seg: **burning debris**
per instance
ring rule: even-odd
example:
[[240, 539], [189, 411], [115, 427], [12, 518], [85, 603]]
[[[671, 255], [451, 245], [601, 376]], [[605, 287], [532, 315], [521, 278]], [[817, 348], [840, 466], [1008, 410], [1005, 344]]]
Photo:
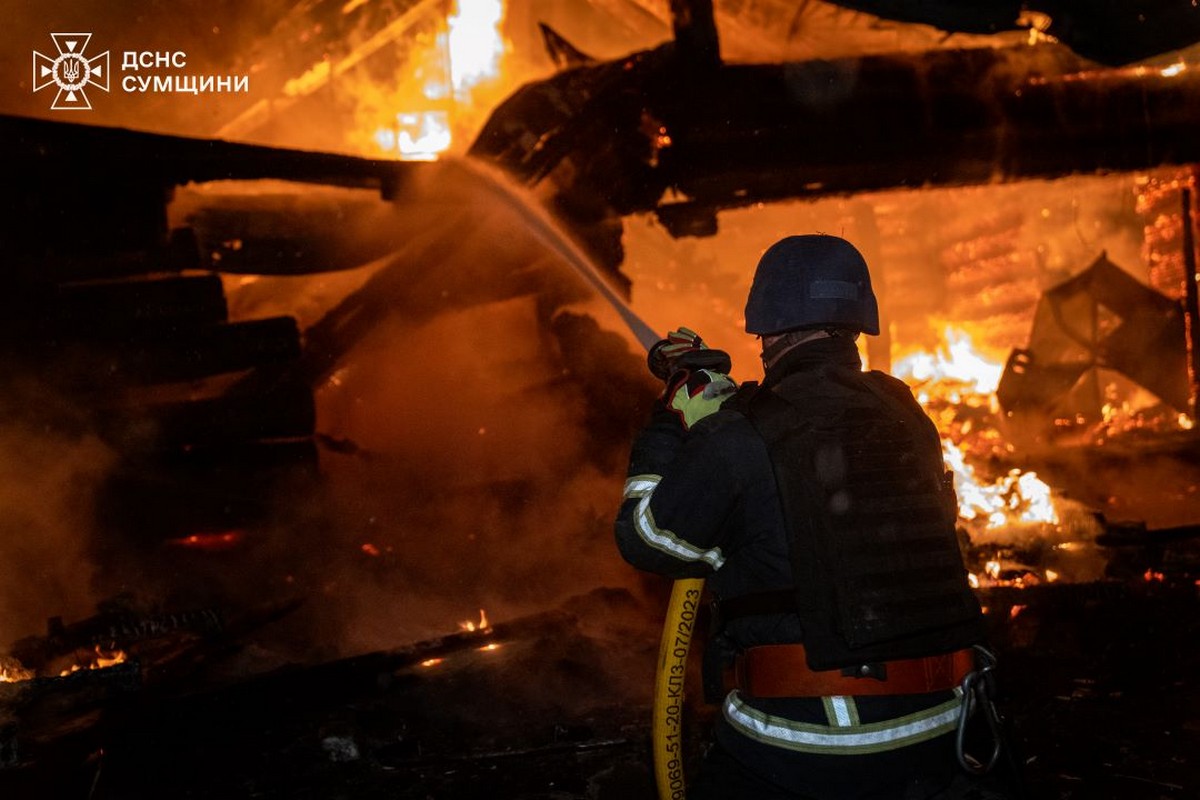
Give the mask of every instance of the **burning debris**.
[[[997, 397], [1010, 418], [1018, 414], [1028, 433], [1041, 429], [1041, 439], [1048, 444], [1063, 442], [1074, 431], [1083, 428], [1085, 437], [1102, 441], [1105, 432], [1131, 428], [1181, 430], [1190, 427], [1191, 402], [1184, 312], [1180, 304], [1147, 287], [1102, 256], [1086, 270], [1047, 291], [1038, 304], [1028, 348], [1014, 350], [997, 389]], [[1025, 447], [1035, 446], [1036, 440], [1025, 440]]]
[[[360, 790], [396, 796], [643, 797], [648, 677], [658, 612], [656, 586], [601, 591], [549, 612], [573, 592], [632, 580], [616, 566], [608, 529], [625, 446], [655, 394], [626, 338], [562, 262], [598, 254], [617, 293], [631, 290], [663, 330], [697, 314], [737, 331], [750, 257], [777, 228], [845, 229], [866, 242], [894, 325], [867, 360], [905, 376], [939, 426], [959, 497], [962, 541], [1031, 728], [1044, 784], [1109, 776], [1050, 737], [1105, 727], [1101, 706], [1191, 680], [1197, 579], [1194, 434], [1176, 288], [1187, 285], [1183, 243], [1192, 221], [1177, 201], [1192, 179], [1170, 170], [1001, 188], [913, 190], [1195, 162], [1197, 73], [1186, 60], [1102, 70], [1048, 40], [1054, 19], [1026, 17], [1031, 39], [1001, 48], [947, 45], [780, 64], [725, 64], [703, 14], [690, 22], [644, 3], [587, 3], [680, 40], [611, 58], [559, 23], [538, 33], [564, 71], [515, 92], [481, 125], [498, 92], [519, 82], [500, 3], [369, 2], [332, 0], [295, 5], [247, 57], [259, 94], [231, 113], [219, 135], [370, 153], [376, 160], [1, 118], [11, 190], [2, 232], [17, 278], [4, 304], [9, 372], [53, 385], [22, 406], [31, 431], [48, 429], [81, 446], [88, 470], [54, 472], [83, 491], [64, 552], [93, 568], [54, 611], [70, 618], [102, 587], [164, 598], [155, 609], [107, 608], [95, 617], [18, 639], [0, 662], [0, 789], [115, 797], [145, 789], [210, 796]], [[1164, 404], [1177, 457], [1160, 462], [1179, 480], [1178, 523], [1114, 521], [1112, 497], [1142, 499], [1120, 482], [1163, 455], [1163, 439], [1139, 439], [1139, 461], [1119, 461], [1122, 433], [1151, 426], [1143, 389]], [[1186, 785], [1133, 743], [1109, 737], [1105, 759], [1168, 790]], [[793, 15], [811, 33], [814, 4], [717, 4], [717, 24]], [[61, 195], [108, 197], [61, 235]], [[446, 155], [466, 151], [507, 170], [529, 193]], [[1028, 449], [1027, 409], [1050, 422], [1051, 453]], [[1063, 231], [1089, 251], [1114, 253], [1079, 275]], [[1029, 345], [1006, 373], [1000, 349], [1033, 321]], [[1133, 264], [1142, 245], [1150, 286], [1114, 266]], [[729, 36], [758, 47], [762, 32], [744, 25]], [[1079, 196], [1122, 196], [1083, 213]], [[1171, 369], [1154, 369], [1142, 354], [1161, 348]], [[571, 223], [564, 235], [530, 197]], [[935, 314], [956, 322], [914, 335]], [[1079, 463], [1062, 464], [1069, 428]], [[1181, 709], [1172, 730], [1195, 731]]]

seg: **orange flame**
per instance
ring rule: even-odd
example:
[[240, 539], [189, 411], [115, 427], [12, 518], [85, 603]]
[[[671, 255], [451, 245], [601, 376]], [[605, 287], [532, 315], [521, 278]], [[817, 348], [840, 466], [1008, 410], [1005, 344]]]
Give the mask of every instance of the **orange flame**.
[[501, 0], [457, 0], [441, 34], [427, 38], [424, 46], [412, 54], [407, 72], [416, 81], [389, 91], [378, 87], [362, 87], [367, 106], [359, 111], [373, 117], [368, 135], [359, 139], [377, 154], [394, 156], [404, 160], [435, 160], [452, 147], [455, 129], [461, 131], [461, 119], [476, 99], [476, 88], [499, 78], [506, 45], [500, 31], [506, 8]]
[[478, 624], [472, 621], [464, 621], [459, 623], [460, 630], [467, 632], [485, 631], [490, 630], [490, 625], [484, 609], [479, 609], [480, 617]]
[[[919, 402], [928, 409], [941, 431], [944, 458], [953, 475], [961, 519], [991, 529], [1017, 524], [1058, 524], [1059, 516], [1053, 502], [1051, 488], [1033, 473], [1014, 469], [989, 483], [979, 477], [969, 460], [968, 434], [976, 439], [999, 436], [997, 432], [977, 429], [972, 422], [958, 424], [953, 410], [962, 405], [996, 411], [999, 407], [994, 394], [1003, 371], [1003, 365], [978, 353], [967, 332], [948, 326], [943, 331], [945, 344], [934, 353], [916, 352], [898, 360], [893, 373], [913, 386]], [[950, 413], [939, 413], [934, 406], [950, 405]]]
[[18, 662], [14, 659], [4, 658], [0, 658], [0, 683], [9, 682], [19, 682], [29, 680], [35, 677], [34, 672], [25, 668]]
[[123, 650], [108, 651], [95, 644], [94, 649], [95, 658], [87, 664], [76, 663], [60, 672], [60, 677], [69, 675], [79, 671], [103, 669], [128, 661], [127, 656]]

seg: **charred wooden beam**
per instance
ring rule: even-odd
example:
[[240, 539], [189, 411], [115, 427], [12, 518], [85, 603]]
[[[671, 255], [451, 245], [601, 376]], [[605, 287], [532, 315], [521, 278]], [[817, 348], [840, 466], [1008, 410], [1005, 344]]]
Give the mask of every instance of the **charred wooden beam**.
[[439, 659], [526, 639], [548, 636], [560, 636], [576, 624], [573, 615], [558, 611], [550, 611], [496, 624], [490, 627], [432, 638], [396, 648], [313, 665], [294, 664], [229, 685], [197, 694], [197, 699], [205, 705], [222, 704], [238, 707], [248, 704], [254, 707], [270, 707], [292, 703], [295, 697], [319, 698], [322, 703], [336, 703], [347, 697], [361, 696], [364, 689], [377, 691], [395, 684], [403, 671], [420, 668], [422, 664], [435, 665]]
[[277, 317], [243, 322], [198, 326], [179, 326], [168, 320], [130, 330], [100, 327], [77, 331], [49, 331], [46, 340], [22, 342], [22, 358], [39, 357], [45, 378], [61, 383], [92, 390], [127, 384], [147, 384], [189, 380], [289, 361], [299, 357], [301, 351], [299, 329], [292, 317]]
[[297, 486], [315, 487], [320, 470], [316, 442], [307, 440], [254, 442], [188, 450], [125, 462], [105, 484], [99, 501], [98, 516], [105, 528], [126, 537], [151, 542], [203, 532], [235, 530], [264, 519], [286, 499], [285, 489], [294, 492]]
[[717, 66], [720, 62], [719, 44], [712, 0], [670, 0], [670, 7], [675, 43], [681, 57], [694, 68], [701, 69]]
[[267, 439], [291, 439], [309, 436], [314, 432], [316, 413], [311, 388], [293, 381], [263, 381], [246, 390], [187, 402], [155, 403], [134, 407], [122, 407], [101, 413], [98, 425], [103, 437], [127, 451], [159, 451], [183, 446], [204, 447]]
[[1200, 161], [1200, 145], [1193, 134], [1200, 119], [1200, 76], [1143, 69], [1096, 70], [1059, 49], [1025, 49], [1014, 51], [981, 49], [765, 66], [728, 66], [715, 73], [711, 81], [689, 96], [663, 105], [662, 115], [672, 142], [659, 156], [671, 184], [691, 198], [691, 204], [728, 205], [766, 199], [901, 187], [950, 186], [1143, 168]]
[[1182, 193], [1183, 258], [1184, 262], [1184, 308], [1186, 317], [1188, 334], [1187, 345], [1189, 360], [1188, 364], [1189, 384], [1192, 418], [1200, 420], [1200, 282], [1200, 272], [1197, 267], [1195, 228], [1196, 219], [1192, 206], [1192, 187], [1184, 187]]
[[[0, 115], [0, 139], [6, 143], [0, 161], [10, 176], [10, 189], [31, 179], [43, 185], [49, 175], [69, 176], [76, 168], [83, 168], [69, 186], [83, 180], [102, 190], [104, 181], [121, 177], [141, 179], [151, 177], [166, 187], [218, 180], [247, 180], [271, 178], [358, 188], [378, 189], [386, 195], [429, 166], [418, 163], [371, 159], [169, 135]], [[50, 194], [54, 186], [46, 186], [43, 193]]]
[[5, 192], [0, 197], [0, 234], [6, 243], [6, 270], [19, 277], [32, 281], [50, 274], [60, 279], [105, 277], [145, 271], [182, 268], [196, 261], [195, 242], [176, 241], [168, 229], [166, 209], [175, 187], [191, 182], [269, 178], [376, 190], [389, 199], [428, 165], [308, 152], [0, 115], [0, 168], [5, 176]]
[[1126, 547], [1159, 548], [1172, 544], [1200, 538], [1200, 525], [1189, 525], [1155, 529], [1148, 529], [1144, 523], [1111, 525], [1095, 539], [1096, 544], [1108, 547]]
[[1124, 64], [1185, 47], [1200, 38], [1200, 14], [1191, 0], [1123, 0], [1119, 2], [1097, 2], [1093, 0], [1034, 0], [1020, 3], [1013, 0], [975, 0], [967, 4], [956, 0], [829, 0], [838, 5], [895, 20], [931, 25], [949, 32], [986, 33], [1027, 28], [1038, 29], [1062, 41], [1082, 56], [1107, 64]]
[[[606, 204], [616, 215], [655, 210], [674, 233], [710, 232], [715, 211], [767, 201], [908, 187], [957, 186], [1110, 171], [1123, 171], [1200, 161], [1200, 75], [1193, 70], [1136, 68], [1100, 69], [1058, 46], [951, 50], [769, 65], [727, 65], [705, 72], [691, 71], [668, 47], [633, 55], [620, 61], [574, 69], [522, 88], [497, 109], [472, 147], [473, 155], [498, 163], [530, 185], [550, 180], [559, 194], [581, 208]], [[685, 200], [662, 202], [670, 190]]]
[[91, 282], [59, 284], [43, 296], [42, 302], [31, 302], [43, 327], [63, 331], [88, 332], [98, 329], [106, 331], [134, 329], [140, 326], [166, 322], [174, 326], [210, 325], [226, 321], [228, 313], [222, 282], [217, 275], [195, 275], [126, 280], [104, 280]]
[[27, 668], [37, 671], [42, 669], [51, 661], [79, 650], [88, 650], [98, 647], [107, 650], [125, 649], [134, 643], [186, 631], [207, 634], [218, 632], [222, 627], [221, 615], [215, 609], [200, 609], [174, 613], [143, 615], [128, 613], [102, 613], [69, 625], [64, 625], [59, 617], [50, 618], [47, 633], [44, 637], [28, 637], [14, 643], [10, 650], [11, 655], [16, 658]]
[[106, 700], [112, 690], [122, 693], [139, 689], [142, 685], [140, 664], [128, 661], [108, 667], [93, 669], [84, 669], [53, 677], [36, 677], [29, 680], [12, 683], [0, 683], [0, 705], [10, 708], [31, 706], [48, 698], [56, 698], [60, 706], [94, 704]]

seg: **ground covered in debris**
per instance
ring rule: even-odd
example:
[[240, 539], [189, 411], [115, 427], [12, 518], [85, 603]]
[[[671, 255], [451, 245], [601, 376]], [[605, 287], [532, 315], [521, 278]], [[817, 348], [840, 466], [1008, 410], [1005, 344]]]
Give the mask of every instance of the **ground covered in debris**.
[[[316, 664], [289, 666], [236, 680], [200, 680], [187, 687], [165, 683], [114, 694], [85, 716], [64, 715], [62, 706], [41, 709], [39, 718], [69, 721], [18, 743], [23, 749], [0, 775], [3, 797], [354, 798], [516, 798], [520, 800], [633, 799], [654, 797], [649, 760], [649, 691], [656, 644], [654, 596], [640, 598], [624, 590], [601, 590], [581, 596], [555, 611], [404, 647]], [[1200, 682], [1200, 619], [1195, 578], [1163, 578], [984, 590], [1001, 665], [1004, 704], [1014, 724], [1033, 796], [1051, 798], [1192, 798], [1200, 787]], [[712, 717], [695, 702], [690, 713], [693, 759]], [[1200, 556], [1182, 548], [1175, 559]]]

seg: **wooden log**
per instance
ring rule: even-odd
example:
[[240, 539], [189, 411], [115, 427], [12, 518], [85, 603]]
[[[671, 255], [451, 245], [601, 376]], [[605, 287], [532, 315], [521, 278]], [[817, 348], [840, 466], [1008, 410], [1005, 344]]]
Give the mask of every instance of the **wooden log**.
[[315, 443], [310, 440], [283, 442], [259, 442], [173, 452], [126, 463], [105, 485], [98, 503], [98, 516], [104, 529], [135, 539], [152, 542], [196, 533], [237, 529], [262, 521], [285, 501], [284, 491], [296, 492], [300, 486], [310, 491], [319, 479], [318, 455]]
[[223, 626], [222, 616], [214, 609], [196, 609], [172, 613], [150, 614], [137, 614], [130, 612], [104, 612], [65, 626], [59, 616], [48, 620], [46, 635], [22, 638], [12, 645], [9, 652], [27, 669], [40, 671], [50, 662], [79, 650], [88, 650], [98, 647], [108, 651], [125, 650], [135, 643], [185, 632], [212, 634], [220, 631]]
[[145, 384], [192, 380], [297, 359], [301, 352], [299, 329], [291, 316], [216, 325], [178, 328], [168, 323], [123, 332], [94, 329], [73, 339], [64, 338], [33, 345], [29, 351], [39, 354], [43, 361], [57, 359], [63, 369], [56, 374], [59, 382], [82, 388], [108, 388], [122, 384]]
[[181, 327], [216, 324], [227, 321], [227, 308], [221, 279], [215, 275], [199, 275], [127, 280], [115, 280], [62, 284], [57, 286], [45, 307], [41, 309], [45, 327], [52, 329], [85, 332], [99, 327], [110, 330], [129, 330], [150, 323], [164, 323]]
[[0, 707], [15, 711], [18, 718], [38, 714], [65, 715], [101, 705], [115, 694], [122, 694], [139, 689], [142, 685], [140, 665], [135, 661], [126, 661], [109, 667], [80, 670], [56, 677], [38, 677], [14, 683], [0, 683]]
[[106, 439], [123, 447], [141, 450], [163, 450], [189, 445], [203, 447], [266, 439], [292, 439], [311, 435], [315, 428], [315, 407], [312, 389], [296, 382], [281, 381], [253, 386], [246, 391], [185, 402], [163, 403], [137, 407], [123, 407], [102, 414], [99, 425]]

